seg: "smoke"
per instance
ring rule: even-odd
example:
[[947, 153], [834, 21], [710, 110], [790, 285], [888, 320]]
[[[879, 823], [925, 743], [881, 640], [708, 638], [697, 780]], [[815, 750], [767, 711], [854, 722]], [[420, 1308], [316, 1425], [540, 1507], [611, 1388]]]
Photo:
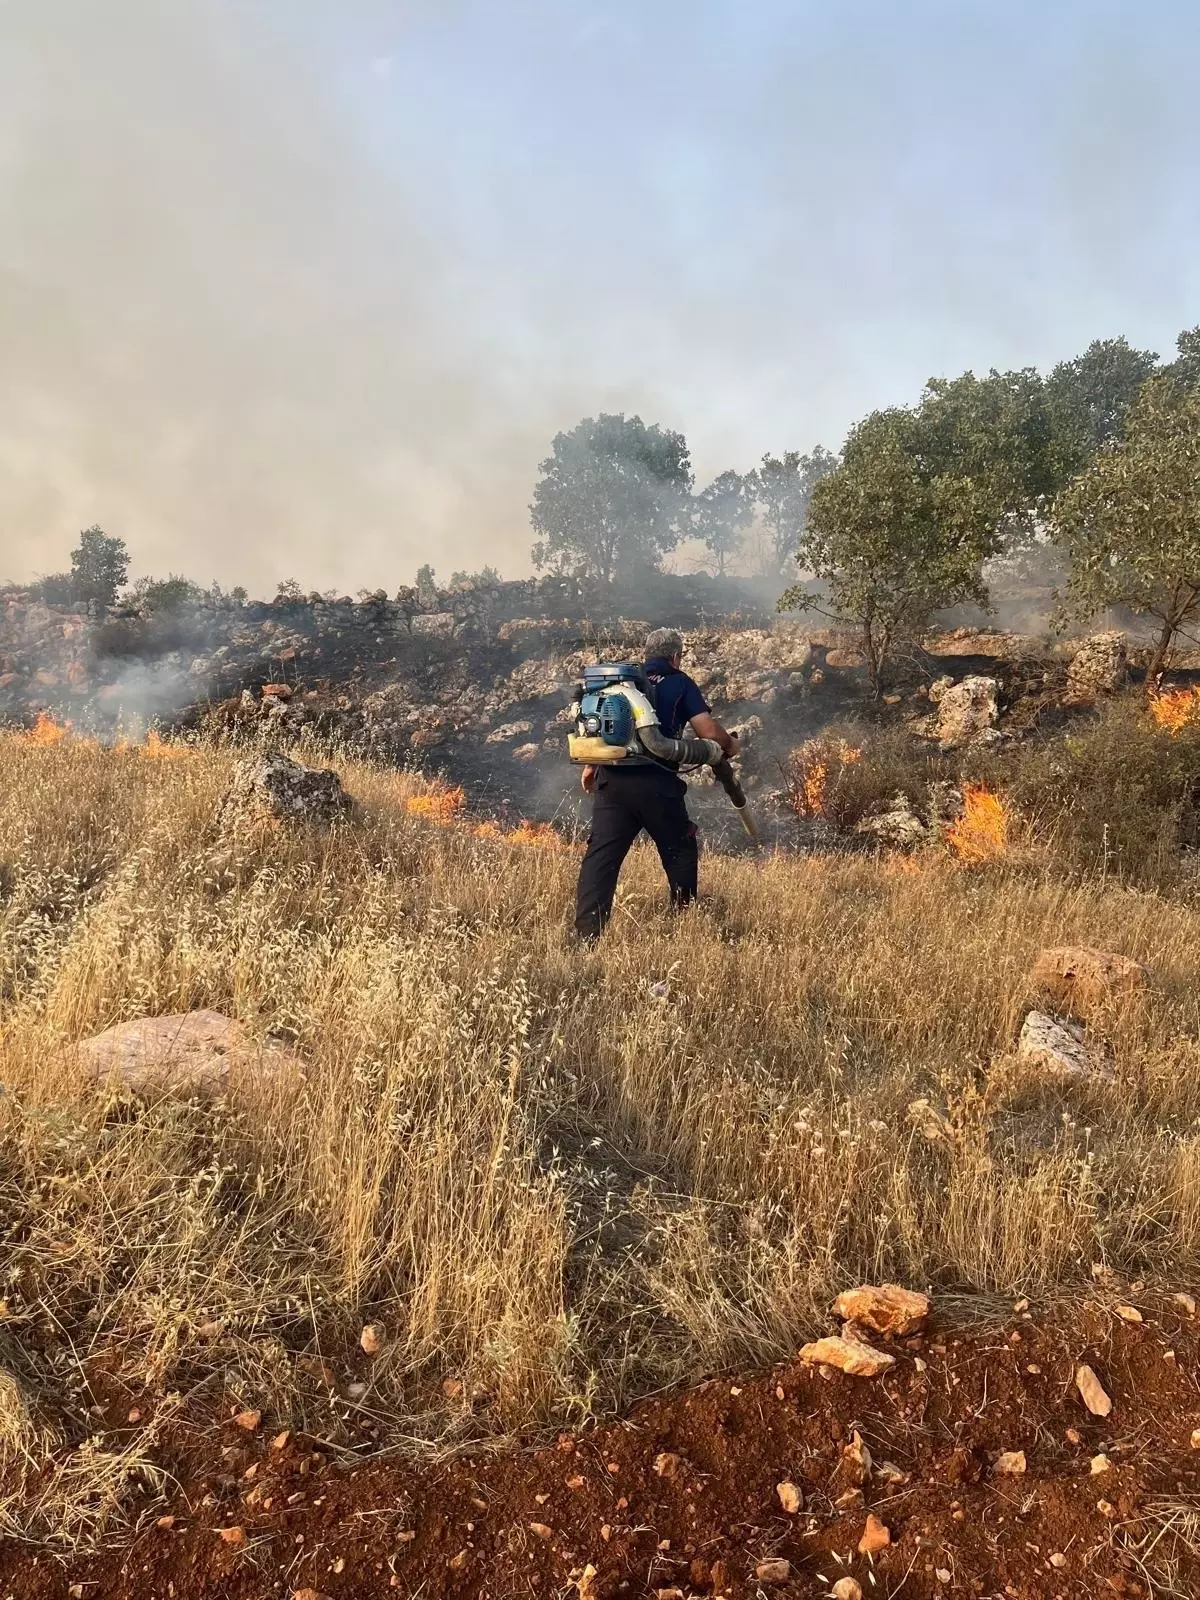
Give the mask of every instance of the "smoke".
[[622, 0], [341, 0], [0, 0], [0, 578], [61, 569], [78, 529], [97, 521], [129, 542], [137, 572], [177, 572], [267, 592], [291, 574], [307, 588], [397, 587], [418, 567], [527, 569], [531, 486], [555, 431], [603, 410], [635, 412], [687, 434], [701, 481], [788, 447], [837, 446], [851, 420], [874, 406], [913, 398], [930, 372], [1049, 363], [1115, 331], [1163, 351], [1195, 316], [1200, 238], [1186, 200], [1199, 144], [1187, 67], [1197, 21], [1159, 0], [1140, 7], [1135, 37], [1124, 6], [1069, 0], [1049, 17], [1025, 0], [998, 13], [920, 0], [905, 8]]

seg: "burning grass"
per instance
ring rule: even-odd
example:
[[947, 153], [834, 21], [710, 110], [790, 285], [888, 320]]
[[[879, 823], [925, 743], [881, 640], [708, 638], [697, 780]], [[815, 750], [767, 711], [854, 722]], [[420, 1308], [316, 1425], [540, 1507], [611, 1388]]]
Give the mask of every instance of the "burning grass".
[[[863, 1275], [1015, 1295], [1086, 1281], [1094, 1260], [1142, 1274], [1200, 1270], [1200, 909], [1110, 884], [1068, 885], [988, 860], [975, 873], [893, 871], [885, 860], [706, 861], [704, 905], [677, 921], [666, 915], [657, 860], [636, 849], [604, 945], [582, 954], [567, 941], [576, 859], [532, 829], [469, 824], [456, 794], [380, 767], [339, 763], [359, 816], [345, 828], [217, 837], [209, 823], [233, 756], [201, 746], [176, 762], [74, 741], [13, 737], [0, 760], [0, 1208], [6, 1276], [0, 1359], [19, 1384], [21, 1451], [7, 1465], [9, 1529], [90, 1539], [154, 1495], [153, 1464], [125, 1461], [87, 1413], [101, 1379], [152, 1399], [197, 1392], [226, 1411], [252, 1405], [336, 1439], [367, 1417], [379, 1448], [577, 1419], [703, 1369], [766, 1361], [795, 1347], [817, 1324], [832, 1291]], [[307, 1065], [301, 1092], [265, 1087], [216, 1104], [121, 1101], [88, 1089], [66, 1045], [124, 1017], [204, 1006], [287, 1040]], [[1029, 1000], [1026, 975], [1037, 947], [1071, 940], [1114, 946], [1150, 965], [1157, 985], [1103, 1017], [1117, 1072], [1114, 1085], [1007, 1089], [1003, 1064]], [[72, 1462], [91, 1440], [112, 1471], [98, 1499], [81, 1471], [36, 1518], [25, 1472], [49, 1440]], [[368, 1320], [388, 1329], [386, 1354], [363, 1374], [368, 1393], [347, 1406], [344, 1385], [361, 1371], [358, 1332]]]

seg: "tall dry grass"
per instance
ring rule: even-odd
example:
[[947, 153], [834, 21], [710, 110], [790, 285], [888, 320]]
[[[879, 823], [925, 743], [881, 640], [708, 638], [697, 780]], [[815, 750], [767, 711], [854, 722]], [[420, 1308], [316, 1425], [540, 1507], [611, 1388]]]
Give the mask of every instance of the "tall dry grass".
[[[808, 1336], [836, 1288], [866, 1276], [989, 1293], [1047, 1292], [1087, 1280], [1097, 1260], [1142, 1273], [1189, 1274], [1200, 1265], [1200, 908], [1115, 887], [1066, 885], [1015, 866], [902, 872], [865, 859], [708, 860], [704, 905], [676, 921], [666, 913], [656, 860], [634, 856], [603, 946], [581, 954], [567, 940], [574, 853], [492, 841], [410, 816], [404, 802], [421, 780], [342, 762], [359, 817], [329, 834], [285, 829], [221, 837], [210, 822], [234, 757], [208, 748], [175, 762], [66, 742], [45, 749], [8, 737], [0, 741], [0, 1242], [4, 1263], [0, 1366], [20, 1388], [6, 1466], [38, 1491], [6, 1502], [12, 1529], [94, 1533], [128, 1489], [153, 1498], [155, 1456], [95, 1436], [87, 1413], [98, 1366], [183, 1408], [254, 1405], [337, 1436], [350, 1414], [372, 1418], [380, 1446], [412, 1447], [616, 1409], [638, 1392], [718, 1366], [770, 1360]], [[145, 1105], [88, 1089], [66, 1045], [123, 1018], [211, 1006], [292, 1044], [308, 1066], [301, 1095], [264, 1087], [215, 1105], [162, 1098]], [[1023, 1080], [1010, 1059], [1038, 946], [1076, 940], [1122, 949], [1153, 969], [1154, 988], [1097, 1020], [1114, 1053], [1115, 1085], [1053, 1087]], [[334, 1393], [367, 1320], [389, 1330], [364, 1397]]]

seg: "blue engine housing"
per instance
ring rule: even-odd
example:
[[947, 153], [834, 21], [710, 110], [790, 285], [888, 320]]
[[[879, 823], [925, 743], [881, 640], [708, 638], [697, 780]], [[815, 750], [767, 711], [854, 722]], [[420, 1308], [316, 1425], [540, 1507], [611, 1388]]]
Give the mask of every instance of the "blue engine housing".
[[635, 723], [633, 709], [623, 695], [607, 693], [612, 686], [622, 682], [633, 683], [643, 694], [648, 694], [648, 687], [639, 669], [630, 663], [603, 663], [585, 667], [577, 723], [579, 733], [601, 738], [605, 744], [615, 747], [627, 747], [635, 736]]

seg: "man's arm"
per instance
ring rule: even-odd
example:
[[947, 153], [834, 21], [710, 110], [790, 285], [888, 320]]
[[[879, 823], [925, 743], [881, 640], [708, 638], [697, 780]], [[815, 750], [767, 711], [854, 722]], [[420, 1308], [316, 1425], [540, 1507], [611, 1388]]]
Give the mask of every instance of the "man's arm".
[[690, 717], [690, 726], [698, 736], [716, 741], [728, 757], [734, 757], [738, 751], [738, 742], [736, 736], [729, 733], [717, 719], [708, 711], [704, 711]]

